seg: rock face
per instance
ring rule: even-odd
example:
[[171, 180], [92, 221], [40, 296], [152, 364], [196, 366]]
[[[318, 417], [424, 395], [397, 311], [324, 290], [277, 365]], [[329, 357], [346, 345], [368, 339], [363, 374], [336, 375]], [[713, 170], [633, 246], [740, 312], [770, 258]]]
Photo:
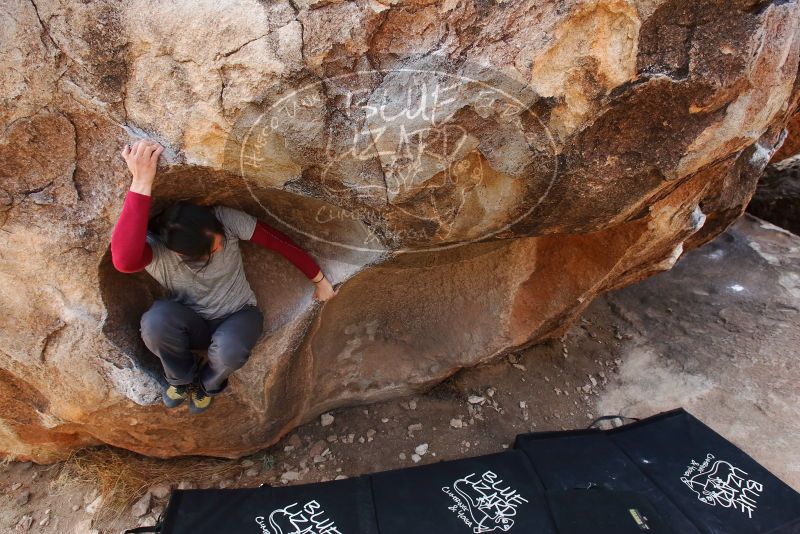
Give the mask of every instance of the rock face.
[[784, 160], [800, 154], [800, 112], [796, 112], [790, 118], [787, 123], [786, 128], [787, 133], [786, 138], [778, 151], [776, 151], [771, 160], [773, 164], [782, 162]]
[[[684, 251], [717, 235], [742, 213], [796, 103], [800, 8], [795, 1], [719, 0], [664, 0], [384, 2], [377, 1], [73, 2], [6, 2], [2, 11], [0, 139], [0, 258], [0, 452], [50, 462], [84, 445], [106, 443], [160, 457], [195, 454], [235, 457], [272, 444], [292, 428], [336, 407], [388, 398], [432, 385], [459, 369], [561, 333], [597, 294], [671, 267]], [[266, 317], [265, 336], [213, 409], [197, 418], [159, 405], [159, 364], [138, 340], [138, 318], [161, 290], [145, 275], [116, 273], [108, 259], [109, 238], [130, 180], [118, 150], [134, 136], [154, 137], [166, 146], [156, 188], [157, 208], [178, 198], [242, 208], [290, 233], [315, 254], [332, 280], [343, 283], [338, 297], [323, 306], [312, 302], [310, 284], [278, 256], [244, 245], [246, 270]]]

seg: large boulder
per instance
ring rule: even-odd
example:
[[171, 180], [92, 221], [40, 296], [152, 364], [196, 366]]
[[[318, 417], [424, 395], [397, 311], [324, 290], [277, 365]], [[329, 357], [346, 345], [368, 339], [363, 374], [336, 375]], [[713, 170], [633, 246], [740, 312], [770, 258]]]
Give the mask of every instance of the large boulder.
[[[234, 457], [268, 446], [294, 427], [336, 407], [379, 400], [423, 389], [466, 367], [560, 334], [596, 295], [671, 267], [684, 251], [713, 238], [741, 214], [767, 161], [783, 139], [782, 129], [796, 102], [800, 9], [795, 1], [728, 0], [326, 1], [68, 2], [11, 0], [2, 8], [0, 187], [0, 452], [41, 462], [59, 460], [77, 447], [105, 443], [160, 457], [194, 454]], [[109, 238], [130, 181], [119, 148], [135, 136], [152, 136], [166, 146], [155, 192], [156, 208], [180, 198], [242, 208], [290, 233], [314, 254], [341, 290], [332, 302], [316, 304], [308, 281], [280, 257], [245, 244], [245, 268], [266, 316], [265, 336], [210, 411], [196, 418], [161, 406], [159, 363], [139, 341], [138, 318], [161, 290], [146, 274], [121, 275], [109, 264]]]

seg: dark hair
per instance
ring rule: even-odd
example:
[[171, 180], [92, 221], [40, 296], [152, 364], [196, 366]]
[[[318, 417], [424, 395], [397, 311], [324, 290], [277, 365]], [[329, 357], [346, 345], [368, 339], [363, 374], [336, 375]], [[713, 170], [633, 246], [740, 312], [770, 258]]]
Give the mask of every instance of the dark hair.
[[187, 261], [198, 260], [207, 256], [206, 266], [210, 260], [214, 242], [214, 234], [220, 234], [225, 237], [224, 227], [216, 217], [211, 208], [181, 201], [170, 206], [152, 220], [150, 230], [154, 232], [167, 248], [182, 255]]

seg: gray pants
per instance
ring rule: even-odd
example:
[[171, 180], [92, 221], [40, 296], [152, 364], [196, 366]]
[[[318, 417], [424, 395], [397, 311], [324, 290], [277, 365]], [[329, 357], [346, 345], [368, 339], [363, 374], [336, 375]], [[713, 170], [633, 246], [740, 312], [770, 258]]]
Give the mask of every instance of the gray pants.
[[[197, 381], [206, 393], [211, 396], [219, 394], [227, 387], [229, 375], [244, 365], [262, 332], [263, 326], [263, 315], [256, 306], [247, 306], [227, 316], [207, 321], [185, 305], [169, 300], [156, 300], [147, 312], [141, 317], [141, 334], [146, 347], [161, 359], [167, 381], [173, 385], [185, 385]], [[208, 349], [208, 361], [198, 369], [198, 360], [190, 350]]]

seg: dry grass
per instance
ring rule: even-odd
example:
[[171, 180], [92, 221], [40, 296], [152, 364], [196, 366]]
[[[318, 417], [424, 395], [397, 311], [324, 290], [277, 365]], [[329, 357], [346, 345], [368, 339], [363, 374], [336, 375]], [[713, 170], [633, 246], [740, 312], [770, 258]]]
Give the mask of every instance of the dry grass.
[[[131, 505], [144, 495], [150, 487], [164, 483], [174, 487], [181, 481], [191, 482], [198, 486], [208, 485], [212, 481], [233, 477], [242, 471], [241, 465], [236, 461], [194, 457], [166, 460], [148, 458], [124, 450], [107, 447], [99, 447], [79, 450], [62, 463], [53, 483], [54, 494], [64, 494], [77, 491], [86, 492], [96, 487], [102, 498], [102, 503], [95, 514], [96, 524], [108, 524], [118, 521]], [[265, 454], [262, 460], [265, 468], [272, 458]]]

